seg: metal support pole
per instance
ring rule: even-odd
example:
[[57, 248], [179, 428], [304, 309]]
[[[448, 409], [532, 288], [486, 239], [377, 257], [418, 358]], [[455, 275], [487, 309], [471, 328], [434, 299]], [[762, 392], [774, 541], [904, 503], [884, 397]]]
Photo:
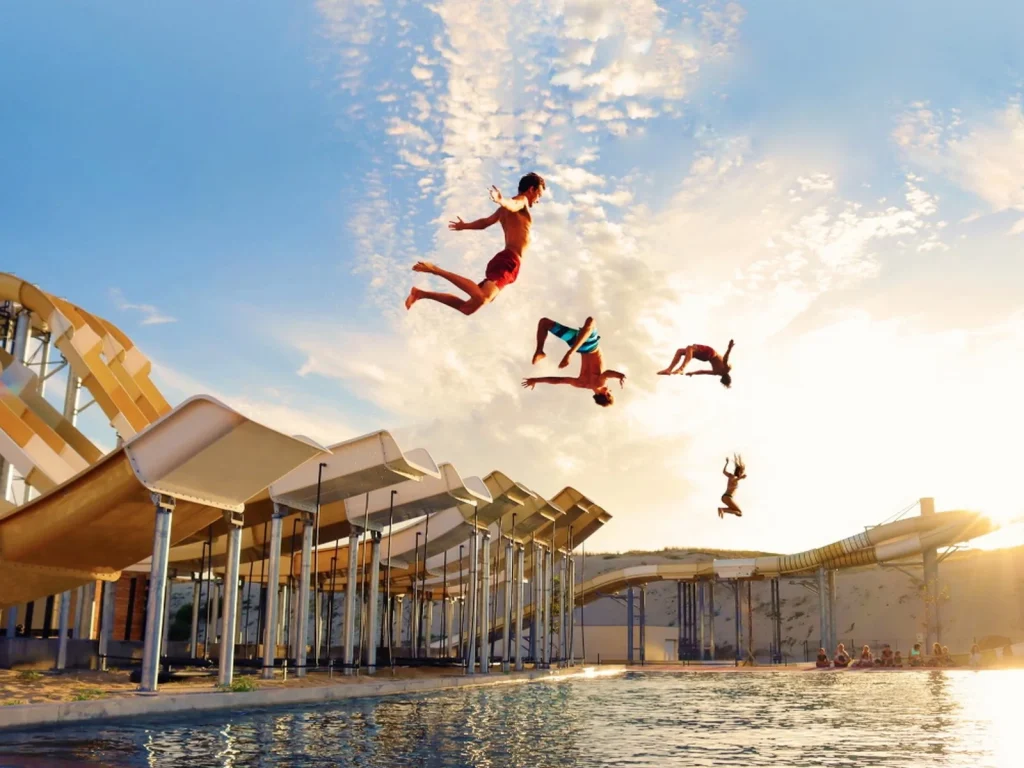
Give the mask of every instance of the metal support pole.
[[753, 640], [753, 620], [752, 597], [752, 582], [748, 580], [746, 584], [747, 588], [747, 649], [748, 659], [752, 659], [754, 655]]
[[542, 549], [540, 554], [541, 560], [541, 583], [540, 587], [541, 601], [541, 622], [540, 626], [541, 656], [541, 663], [546, 666], [550, 664], [550, 638], [551, 624], [550, 613], [551, 605], [550, 601], [551, 593], [550, 589], [551, 577], [551, 559], [546, 549]]
[[344, 675], [353, 675], [354, 649], [354, 636], [356, 601], [357, 574], [359, 539], [359, 532], [354, 529], [349, 537], [348, 548], [348, 560], [347, 579], [345, 597], [345, 611], [343, 623], [343, 663], [345, 667]]
[[677, 659], [683, 661], [684, 634], [684, 596], [683, 581], [677, 581]]
[[568, 561], [569, 569], [569, 577], [567, 586], [568, 592], [568, 614], [570, 623], [568, 637], [568, 655], [570, 667], [574, 665], [575, 659], [574, 633], [575, 629], [576, 603], [575, 560], [570, 556]]
[[201, 581], [193, 576], [193, 591], [190, 635], [189, 652], [191, 657], [197, 658], [198, 640], [198, 631], [200, 611]]
[[828, 599], [828, 613], [829, 645], [825, 648], [829, 654], [833, 653], [838, 643], [837, 637], [835, 608], [836, 598], [836, 575], [837, 571], [834, 569], [829, 569], [827, 575]]
[[152, 498], [155, 509], [155, 518], [153, 552], [151, 561], [150, 588], [147, 611], [140, 690], [153, 693], [157, 690], [160, 661], [159, 651], [162, 634], [164, 596], [167, 586], [167, 577], [172, 515], [175, 504], [174, 499], [153, 493]]
[[[939, 564], [936, 548], [930, 548], [922, 552], [923, 562], [923, 574], [925, 587], [924, 598], [924, 608], [926, 635], [926, 653], [930, 654], [934, 643], [941, 642], [941, 633], [939, 612], [939, 599], [941, 589], [939, 579]], [[935, 503], [934, 498], [921, 498], [919, 503], [920, 515], [925, 518], [935, 514]]]
[[469, 602], [467, 607], [469, 614], [469, 629], [467, 637], [467, 675], [475, 674], [477, 635], [477, 618], [478, 614], [477, 605], [479, 591], [477, 582], [478, 576], [477, 567], [479, 556], [478, 531], [475, 526], [470, 539], [469, 590]]
[[227, 517], [232, 526], [228, 534], [228, 549], [224, 580], [223, 619], [219, 658], [219, 685], [229, 686], [233, 678], [233, 668], [238, 617], [238, 600], [239, 572], [242, 532], [242, 522], [240, 513], [232, 514], [228, 513]]
[[503, 610], [503, 638], [502, 671], [506, 673], [510, 671], [511, 649], [511, 623], [509, 619], [509, 611], [513, 598], [513, 587], [511, 571], [513, 567], [513, 542], [510, 537], [506, 544], [505, 553], [504, 591]]
[[521, 629], [523, 625], [524, 602], [525, 546], [519, 545], [517, 555], [517, 574], [515, 592], [515, 624], [516, 628], [515, 667], [516, 671], [524, 670], [522, 651]]
[[819, 642], [821, 647], [828, 653], [829, 649], [828, 644], [828, 589], [825, 569], [822, 565], [817, 569], [818, 585], [819, 609]]
[[481, 552], [481, 562], [483, 568], [481, 590], [481, 607], [480, 612], [481, 620], [480, 673], [488, 673], [490, 664], [489, 639], [489, 606], [490, 570], [490, 534], [485, 532], [482, 537]]
[[715, 626], [716, 613], [714, 597], [715, 580], [708, 581], [709, 605], [709, 649], [712, 662], [716, 659]]
[[270, 533], [267, 593], [267, 614], [264, 627], [262, 678], [272, 679], [282, 617], [283, 613], [280, 594], [280, 567], [281, 561], [282, 519], [287, 513], [288, 508], [275, 504], [271, 524]]
[[377, 649], [377, 632], [380, 570], [381, 548], [381, 534], [377, 532], [372, 534], [370, 576], [369, 574], [368, 622], [367, 642], [364, 657], [369, 673], [374, 673], [376, 669]]
[[107, 671], [107, 657], [109, 653], [109, 644], [112, 638], [114, 617], [116, 582], [103, 582], [102, 589], [102, 607], [100, 619], [99, 642], [98, 650], [99, 658], [99, 667], [101, 671]]
[[433, 611], [434, 601], [431, 593], [426, 593], [423, 600], [424, 606], [424, 620], [421, 626], [421, 634], [423, 638], [424, 658], [431, 659], [431, 650], [433, 619]]
[[634, 590], [632, 586], [627, 587], [627, 664], [634, 664], [634, 648], [635, 644], [634, 631]]
[[445, 639], [444, 652], [445, 658], [450, 659], [455, 648], [455, 640], [456, 636], [453, 629], [455, 598], [450, 597], [445, 600], [445, 609], [447, 632]]
[[733, 580], [733, 586], [735, 598], [735, 663], [738, 667], [741, 658], [742, 634], [741, 585], [740, 580]]
[[641, 585], [639, 593], [640, 633], [640, 661], [641, 665], [645, 664], [646, 658], [646, 585]]
[[697, 660], [703, 662], [705, 657], [705, 627], [706, 621], [705, 582], [701, 581], [698, 584], [698, 605], [699, 627], [698, 649]]
[[295, 649], [294, 653], [297, 677], [306, 677], [308, 631], [309, 617], [313, 543], [315, 528], [315, 514], [304, 514], [302, 519], [303, 527], [300, 573], [296, 617]]
[[60, 595], [59, 624], [59, 633], [58, 652], [56, 665], [56, 669], [61, 670], [66, 669], [67, 648], [69, 636], [69, 628], [70, 608], [72, 596], [72, 591], [68, 590]]
[[536, 666], [538, 659], [539, 646], [538, 641], [538, 628], [540, 624], [540, 613], [541, 609], [539, 589], [540, 581], [540, 547], [534, 542], [533, 549], [533, 574], [530, 585], [532, 613], [531, 618], [529, 652], [531, 659]]
[[560, 620], [560, 643], [559, 656], [560, 666], [565, 666], [568, 653], [568, 594], [569, 590], [568, 567], [568, 555], [563, 552], [561, 560], [561, 577], [559, 586]]

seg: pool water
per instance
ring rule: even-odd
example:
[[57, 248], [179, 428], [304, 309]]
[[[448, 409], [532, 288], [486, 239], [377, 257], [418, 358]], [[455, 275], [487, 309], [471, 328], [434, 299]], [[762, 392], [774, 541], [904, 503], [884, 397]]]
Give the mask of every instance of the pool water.
[[350, 701], [316, 708], [205, 714], [202, 718], [115, 722], [0, 736], [0, 766], [88, 765], [204, 768], [208, 766], [361, 766], [376, 768], [403, 766], [469, 767], [696, 766], [1020, 766], [1024, 752], [1024, 721], [1020, 705], [1024, 671], [810, 672], [693, 673], [629, 673], [620, 677], [570, 680]]

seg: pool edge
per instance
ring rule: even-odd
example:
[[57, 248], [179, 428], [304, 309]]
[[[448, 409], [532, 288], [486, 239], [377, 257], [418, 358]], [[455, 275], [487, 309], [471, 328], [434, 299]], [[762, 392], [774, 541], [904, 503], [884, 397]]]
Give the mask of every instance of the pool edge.
[[0, 731], [23, 730], [126, 718], [184, 714], [220, 710], [245, 710], [268, 707], [306, 705], [350, 699], [423, 693], [461, 688], [491, 686], [539, 681], [601, 677], [620, 674], [627, 670], [625, 665], [604, 665], [600, 667], [531, 670], [506, 674], [496, 673], [469, 676], [425, 678], [406, 680], [376, 680], [364, 683], [296, 688], [278, 688], [245, 692], [203, 692], [140, 694], [100, 700], [13, 705], [0, 708]]

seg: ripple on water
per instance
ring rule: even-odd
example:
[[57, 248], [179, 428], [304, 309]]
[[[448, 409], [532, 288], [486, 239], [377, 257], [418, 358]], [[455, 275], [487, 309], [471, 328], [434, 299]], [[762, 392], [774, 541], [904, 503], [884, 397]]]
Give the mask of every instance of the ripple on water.
[[135, 721], [23, 734], [5, 734], [0, 745], [0, 766], [69, 764], [159, 768], [221, 766], [394, 768], [404, 766], [503, 768], [507, 766], [577, 768], [596, 766], [656, 767], [673, 766], [888, 766], [941, 768], [959, 766], [1017, 767], [1024, 742], [1017, 692], [1024, 680], [1024, 672], [937, 671], [925, 673], [865, 673], [815, 674], [759, 672], [754, 674], [630, 673], [621, 677], [454, 691], [418, 696], [361, 700], [302, 710], [268, 710], [229, 714], [210, 713], [197, 720]]

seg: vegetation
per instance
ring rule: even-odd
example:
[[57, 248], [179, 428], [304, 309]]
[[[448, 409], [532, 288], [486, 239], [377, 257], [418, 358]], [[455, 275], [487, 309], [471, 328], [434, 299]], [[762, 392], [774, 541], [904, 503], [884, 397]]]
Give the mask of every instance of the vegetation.
[[2, 703], [3, 706], [13, 706], [22, 705], [28, 703], [24, 700], [13, 699], [7, 700]]
[[106, 696], [104, 692], [98, 689], [90, 688], [84, 688], [74, 692], [72, 696], [72, 701], [82, 701], [98, 699], [102, 698]]
[[234, 678], [230, 684], [218, 686], [218, 689], [224, 692], [251, 692], [258, 689], [258, 684], [255, 678], [247, 676], [239, 676]]
[[169, 640], [174, 641], [186, 641], [190, 639], [191, 633], [192, 609], [192, 604], [188, 603], [180, 607], [174, 614], [169, 631]]
[[26, 670], [18, 672], [18, 679], [22, 681], [32, 681], [40, 679], [43, 677], [43, 673], [35, 670]]

